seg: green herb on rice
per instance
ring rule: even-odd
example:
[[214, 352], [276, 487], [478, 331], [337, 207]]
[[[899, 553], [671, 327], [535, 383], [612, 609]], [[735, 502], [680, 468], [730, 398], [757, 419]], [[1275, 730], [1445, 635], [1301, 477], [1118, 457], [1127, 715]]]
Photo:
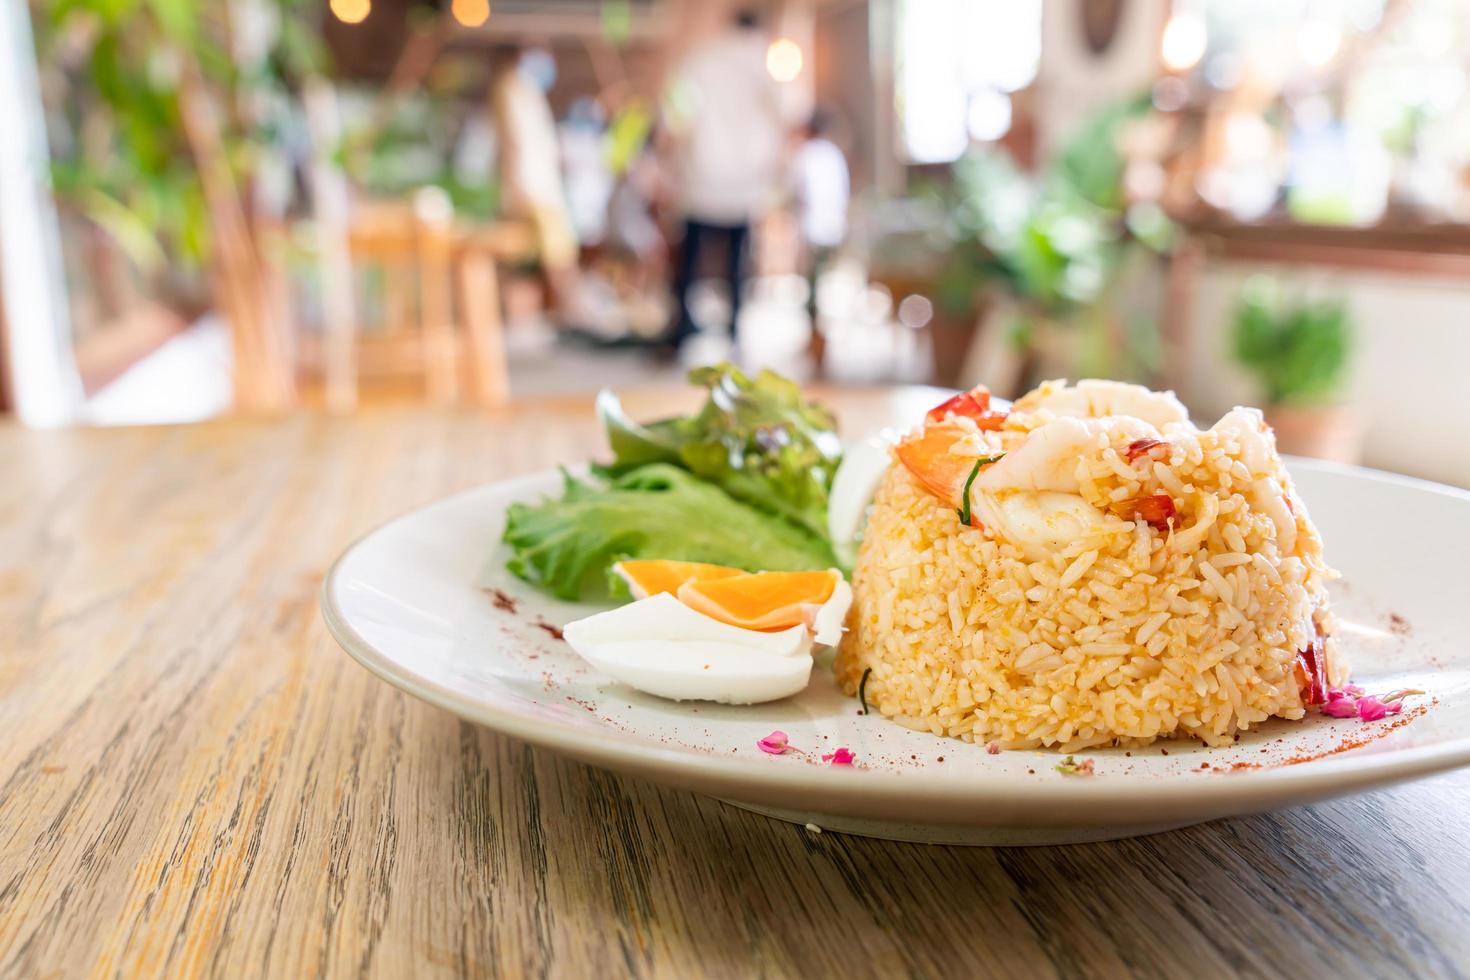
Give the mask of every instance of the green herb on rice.
[[977, 459], [965, 482], [962, 494], [962, 505], [957, 511], [961, 523], [968, 526], [971, 522], [971, 515], [970, 494], [971, 488], [982, 467], [999, 461], [1006, 454], [1002, 453], [993, 456], [981, 457]]

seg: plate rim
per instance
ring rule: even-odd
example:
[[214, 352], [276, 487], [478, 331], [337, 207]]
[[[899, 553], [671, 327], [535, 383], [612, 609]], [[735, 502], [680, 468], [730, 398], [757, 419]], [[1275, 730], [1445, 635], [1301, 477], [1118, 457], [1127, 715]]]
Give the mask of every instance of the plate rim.
[[[802, 792], [842, 805], [846, 813], [873, 809], [877, 803], [910, 814], [925, 804], [935, 807], [928, 823], [951, 824], [973, 822], [976, 804], [1014, 810], [1053, 805], [1085, 807], [1125, 801], [1134, 807], [1161, 805], [1207, 813], [1254, 812], [1380, 787], [1470, 765], [1470, 734], [1387, 753], [1345, 752], [1290, 765], [1139, 780], [1104, 772], [1096, 778], [1032, 781], [1009, 775], [978, 773], [975, 779], [932, 778], [923, 773], [789, 764], [660, 747], [627, 737], [597, 738], [485, 702], [413, 672], [365, 639], [344, 615], [337, 598], [345, 563], [374, 538], [396, 525], [480, 494], [514, 495], [555, 480], [562, 468], [551, 468], [474, 486], [426, 503], [382, 521], [354, 539], [333, 562], [323, 580], [320, 596], [322, 615], [329, 634], [359, 664], [388, 684], [432, 705], [504, 735], [606, 769], [636, 773], [659, 782], [746, 799], [787, 799]], [[1370, 468], [1287, 456], [1293, 468], [1310, 469], [1448, 495], [1470, 503], [1470, 490]], [[1084, 810], [1074, 816], [1101, 816]]]

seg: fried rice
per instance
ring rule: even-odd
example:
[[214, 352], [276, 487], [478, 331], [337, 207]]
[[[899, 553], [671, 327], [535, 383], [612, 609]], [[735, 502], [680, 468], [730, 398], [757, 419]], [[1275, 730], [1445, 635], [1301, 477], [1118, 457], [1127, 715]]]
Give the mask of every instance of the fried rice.
[[[1112, 744], [1139, 746], [1160, 738], [1193, 737], [1216, 747], [1270, 718], [1300, 719], [1314, 683], [1340, 684], [1348, 672], [1332, 640], [1326, 586], [1334, 574], [1323, 561], [1321, 541], [1257, 412], [1238, 409], [1213, 429], [1197, 430], [1186, 421], [1116, 428], [1089, 422], [1084, 441], [1056, 469], [1090, 516], [1072, 537], [1037, 546], [1007, 532], [1006, 495], [1035, 491], [1000, 487], [974, 526], [960, 522], [953, 501], [942, 499], [902, 462], [891, 463], [873, 502], [853, 575], [854, 602], [848, 630], [834, 665], [840, 683], [885, 716], [910, 728], [1013, 748], [1052, 747], [1068, 752]], [[971, 434], [955, 450], [984, 462], [994, 451], [1015, 455], [1063, 410], [1093, 419], [1110, 413], [1078, 404], [1065, 384], [1051, 383], [1016, 404], [999, 431], [979, 431], [969, 419], [951, 420]], [[1147, 514], [1136, 502], [1165, 499], [1167, 519]], [[1157, 428], [1158, 440], [1130, 438]]]

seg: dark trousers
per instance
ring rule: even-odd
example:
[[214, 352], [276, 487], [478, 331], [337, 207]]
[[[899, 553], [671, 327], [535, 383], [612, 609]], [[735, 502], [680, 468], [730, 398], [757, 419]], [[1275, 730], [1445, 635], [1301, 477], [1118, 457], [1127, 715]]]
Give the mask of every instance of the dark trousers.
[[691, 287], [698, 273], [701, 254], [719, 239], [723, 239], [726, 252], [726, 276], [730, 291], [732, 340], [736, 335], [736, 327], [746, 274], [746, 254], [750, 231], [748, 222], [732, 226], [711, 224], [687, 218], [675, 274], [674, 290], [678, 305], [677, 321], [669, 339], [675, 345], [681, 344], [696, 331], [689, 304]]

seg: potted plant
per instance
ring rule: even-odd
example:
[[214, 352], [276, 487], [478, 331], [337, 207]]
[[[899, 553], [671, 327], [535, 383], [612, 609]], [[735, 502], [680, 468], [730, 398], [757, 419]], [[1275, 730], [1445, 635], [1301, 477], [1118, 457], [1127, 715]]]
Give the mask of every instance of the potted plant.
[[949, 213], [954, 244], [939, 280], [938, 307], [948, 295], [962, 298], [978, 289], [991, 291], [1013, 314], [1009, 340], [1020, 354], [1022, 390], [1038, 379], [1037, 372], [1091, 364], [1088, 373], [1135, 376], [1149, 373], [1148, 355], [1123, 320], [1118, 294], [1132, 258], [1139, 252], [1161, 254], [1173, 247], [1174, 227], [1157, 207], [1131, 207], [1122, 183], [1125, 161], [1120, 145], [1122, 129], [1151, 109], [1148, 95], [1110, 105], [1092, 115], [1067, 141], [1039, 174], [1024, 173], [1005, 155], [992, 150], [973, 151], [954, 165]]
[[1282, 452], [1345, 462], [1357, 462], [1361, 449], [1361, 432], [1358, 420], [1343, 402], [1353, 343], [1350, 316], [1344, 301], [1336, 299], [1285, 298], [1274, 280], [1258, 276], [1247, 283], [1237, 299], [1231, 333], [1234, 358], [1254, 376], [1264, 395], [1266, 419], [1275, 431]]

